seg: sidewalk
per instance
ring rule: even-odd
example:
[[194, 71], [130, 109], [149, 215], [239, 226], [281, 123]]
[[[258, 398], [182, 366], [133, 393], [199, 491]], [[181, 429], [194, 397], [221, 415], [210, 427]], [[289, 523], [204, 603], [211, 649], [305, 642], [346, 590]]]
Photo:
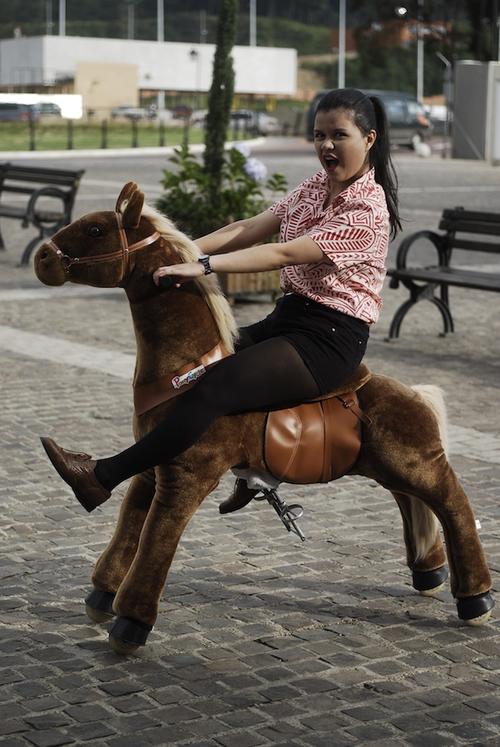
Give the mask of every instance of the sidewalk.
[[[305, 543], [286, 532], [270, 508], [259, 503], [231, 516], [221, 517], [216, 507], [232, 487], [229, 475], [201, 506], [185, 533], [170, 573], [157, 624], [145, 649], [136, 658], [119, 658], [108, 649], [106, 628], [88, 622], [83, 603], [93, 565], [112, 534], [123, 489], [96, 514], [86, 515], [50, 469], [37, 437], [50, 434], [67, 447], [107, 455], [131, 441], [131, 389], [134, 343], [128, 305], [122, 292], [79, 287], [45, 288], [28, 271], [16, 268], [13, 252], [0, 257], [0, 381], [3, 395], [0, 429], [2, 592], [0, 599], [0, 743], [5, 747], [88, 745], [99, 747], [141, 747], [145, 745], [329, 747], [348, 745], [500, 745], [500, 669], [498, 612], [483, 629], [461, 626], [449, 590], [430, 600], [415, 594], [404, 561], [401, 519], [391, 494], [366, 479], [348, 477], [326, 486], [284, 486], [283, 499], [303, 504]], [[495, 295], [453, 290], [452, 299], [457, 333], [440, 339], [437, 312], [423, 303], [409, 315], [398, 343], [384, 343], [390, 319], [405, 292], [386, 289], [384, 315], [373, 332], [366, 361], [373, 370], [413, 383], [435, 383], [445, 390], [450, 422], [451, 459], [474, 506], [496, 587], [500, 565], [500, 487], [499, 362], [500, 316]], [[268, 302], [236, 305], [238, 323], [247, 324], [269, 312]]]

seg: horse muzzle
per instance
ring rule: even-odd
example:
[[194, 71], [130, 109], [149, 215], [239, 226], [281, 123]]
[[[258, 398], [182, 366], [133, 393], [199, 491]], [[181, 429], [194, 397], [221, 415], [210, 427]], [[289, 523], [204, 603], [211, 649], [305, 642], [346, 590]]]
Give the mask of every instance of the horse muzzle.
[[69, 279], [63, 258], [57, 248], [49, 242], [45, 242], [37, 251], [34, 258], [34, 268], [37, 278], [46, 285], [53, 286], [61, 286]]

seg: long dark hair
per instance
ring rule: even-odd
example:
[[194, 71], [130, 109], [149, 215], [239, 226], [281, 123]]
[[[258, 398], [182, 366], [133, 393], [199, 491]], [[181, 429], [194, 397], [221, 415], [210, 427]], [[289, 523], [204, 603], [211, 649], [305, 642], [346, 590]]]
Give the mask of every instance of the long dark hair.
[[316, 112], [321, 111], [326, 112], [336, 109], [343, 109], [351, 113], [355, 124], [365, 136], [372, 130], [376, 131], [377, 137], [369, 152], [369, 166], [374, 167], [375, 179], [382, 187], [385, 194], [391, 229], [391, 238], [394, 238], [401, 227], [398, 204], [398, 182], [394, 167], [391, 159], [387, 117], [382, 102], [375, 96], [370, 96], [357, 89], [349, 88], [328, 91], [320, 100], [316, 108]]

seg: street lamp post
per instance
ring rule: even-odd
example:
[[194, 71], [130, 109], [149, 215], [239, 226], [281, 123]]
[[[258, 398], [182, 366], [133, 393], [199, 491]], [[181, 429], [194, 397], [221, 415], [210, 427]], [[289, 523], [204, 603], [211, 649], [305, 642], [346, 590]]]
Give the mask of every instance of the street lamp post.
[[424, 0], [418, 0], [417, 17], [417, 100], [422, 101], [424, 94], [424, 46], [423, 23], [423, 6]]
[[[418, 101], [422, 101], [424, 93], [424, 37], [423, 16], [424, 0], [417, 0], [416, 36], [417, 46], [417, 76], [416, 93]], [[401, 19], [407, 16], [408, 10], [406, 6], [396, 6], [395, 11], [396, 15]]]

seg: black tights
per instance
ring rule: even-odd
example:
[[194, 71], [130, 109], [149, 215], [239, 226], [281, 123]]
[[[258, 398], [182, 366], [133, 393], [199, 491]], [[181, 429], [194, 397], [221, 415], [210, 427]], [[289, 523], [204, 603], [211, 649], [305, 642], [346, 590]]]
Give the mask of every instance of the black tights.
[[238, 351], [215, 365], [188, 391], [175, 399], [165, 420], [146, 436], [131, 447], [112, 457], [98, 460], [95, 473], [100, 482], [110, 490], [127, 478], [163, 463], [167, 463], [196, 442], [217, 417], [258, 410], [277, 409], [281, 406], [297, 404], [320, 395], [319, 389], [311, 373], [292, 344], [285, 337], [274, 337], [254, 344], [243, 329]]

